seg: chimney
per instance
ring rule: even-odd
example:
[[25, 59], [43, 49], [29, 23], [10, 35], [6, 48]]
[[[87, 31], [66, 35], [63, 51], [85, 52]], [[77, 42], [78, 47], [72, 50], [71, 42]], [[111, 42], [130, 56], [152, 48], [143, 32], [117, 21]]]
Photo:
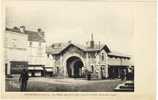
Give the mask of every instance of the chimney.
[[37, 31], [40, 35], [40, 36], [44, 37], [44, 33], [42, 29], [40, 28], [38, 28]]
[[94, 43], [93, 36], [93, 32], [91, 35], [90, 48], [94, 48]]
[[89, 45], [89, 41], [86, 41], [86, 47], [90, 46]]
[[40, 28], [37, 29], [38, 32], [42, 32], [42, 29]]
[[24, 33], [25, 31], [25, 26], [20, 26], [20, 32]]
[[70, 45], [72, 43], [70, 39], [68, 42]]

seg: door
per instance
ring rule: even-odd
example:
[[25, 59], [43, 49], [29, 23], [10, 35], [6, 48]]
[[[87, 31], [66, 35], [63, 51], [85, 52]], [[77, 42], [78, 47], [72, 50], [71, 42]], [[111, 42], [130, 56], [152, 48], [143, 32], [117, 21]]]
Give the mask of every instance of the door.
[[76, 65], [74, 67], [74, 78], [79, 78], [80, 76], [80, 67]]

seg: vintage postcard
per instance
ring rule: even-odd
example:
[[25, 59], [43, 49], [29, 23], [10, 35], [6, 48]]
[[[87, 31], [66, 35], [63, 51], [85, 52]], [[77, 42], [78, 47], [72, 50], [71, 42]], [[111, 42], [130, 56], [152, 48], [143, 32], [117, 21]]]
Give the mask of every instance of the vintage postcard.
[[98, 99], [105, 100], [126, 100], [127, 98], [130, 100], [155, 100], [156, 55], [156, 36], [156, 1], [152, 0], [74, 0], [1, 0], [1, 37], [1, 56], [2, 60], [1, 65], [1, 99], [73, 99], [77, 99], [94, 100]]

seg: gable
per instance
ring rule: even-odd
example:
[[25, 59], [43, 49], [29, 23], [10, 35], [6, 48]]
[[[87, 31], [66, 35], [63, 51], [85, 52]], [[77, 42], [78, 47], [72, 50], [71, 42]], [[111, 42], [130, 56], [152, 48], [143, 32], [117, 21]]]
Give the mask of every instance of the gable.
[[103, 48], [100, 52], [101, 54], [104, 53], [104, 54], [107, 53]]
[[104, 50], [106, 50], [104, 51], [108, 53], [111, 52], [107, 45], [104, 45], [101, 50], [101, 51]]
[[84, 52], [82, 49], [72, 44], [70, 45], [61, 52], [62, 54], [67, 53], [77, 53], [82, 55]]

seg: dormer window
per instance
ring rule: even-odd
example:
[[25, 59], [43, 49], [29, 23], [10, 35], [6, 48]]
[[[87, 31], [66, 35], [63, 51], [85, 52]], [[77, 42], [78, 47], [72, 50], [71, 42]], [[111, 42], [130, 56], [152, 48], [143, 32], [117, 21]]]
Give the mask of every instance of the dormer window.
[[58, 46], [61, 47], [61, 43], [59, 43]]
[[55, 46], [54, 44], [51, 45], [53, 49]]

